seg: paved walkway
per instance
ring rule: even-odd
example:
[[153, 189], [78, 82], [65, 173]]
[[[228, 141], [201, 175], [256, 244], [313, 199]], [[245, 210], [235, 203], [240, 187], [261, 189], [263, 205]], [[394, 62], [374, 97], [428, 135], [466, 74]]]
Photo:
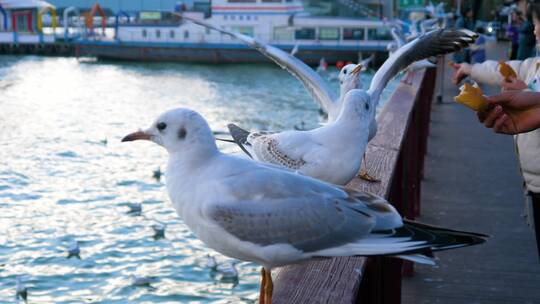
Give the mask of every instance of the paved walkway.
[[[402, 304], [437, 303], [467, 304], [494, 303], [540, 303], [540, 261], [537, 253], [534, 232], [526, 224], [522, 216], [523, 202], [520, 177], [512, 137], [494, 134], [477, 122], [475, 114], [466, 108], [453, 102], [453, 98], [457, 93], [457, 88], [450, 84], [450, 73], [446, 73], [443, 105], [434, 102], [432, 116], [425, 176], [422, 186], [422, 216], [416, 220], [437, 225], [485, 233], [492, 236], [486, 244], [437, 254], [440, 260], [438, 267], [415, 266], [415, 276], [403, 279]], [[488, 52], [488, 58], [503, 58], [504, 49], [499, 45]], [[490, 89], [488, 93], [495, 93], [497, 89]]]

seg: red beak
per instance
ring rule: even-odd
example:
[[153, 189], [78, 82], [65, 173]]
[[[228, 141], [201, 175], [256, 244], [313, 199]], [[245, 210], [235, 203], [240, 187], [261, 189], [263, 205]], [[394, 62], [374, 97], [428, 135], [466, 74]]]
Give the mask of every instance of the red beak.
[[129, 134], [122, 139], [121, 142], [133, 141], [138, 140], [151, 140], [151, 135], [148, 134], [143, 131], [139, 131]]

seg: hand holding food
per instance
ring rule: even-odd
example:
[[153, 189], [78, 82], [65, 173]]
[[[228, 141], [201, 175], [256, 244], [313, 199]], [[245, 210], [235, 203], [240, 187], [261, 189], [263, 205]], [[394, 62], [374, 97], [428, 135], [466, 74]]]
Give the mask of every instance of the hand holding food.
[[488, 107], [488, 102], [481, 89], [477, 84], [472, 85], [466, 82], [461, 88], [460, 94], [454, 98], [456, 102], [460, 103], [472, 109], [477, 112], [482, 111]]

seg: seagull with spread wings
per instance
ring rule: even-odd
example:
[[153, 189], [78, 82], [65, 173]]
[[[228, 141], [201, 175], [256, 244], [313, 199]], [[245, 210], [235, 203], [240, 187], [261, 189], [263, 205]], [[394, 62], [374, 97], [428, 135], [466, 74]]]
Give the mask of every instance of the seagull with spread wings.
[[[229, 124], [229, 130], [235, 141], [245, 153], [256, 160], [286, 167], [302, 174], [317, 178], [331, 183], [343, 185], [351, 181], [357, 174], [362, 162], [360, 155], [364, 155], [366, 144], [363, 134], [367, 131], [369, 141], [376, 134], [375, 110], [382, 92], [388, 83], [395, 75], [415, 62], [429, 57], [453, 52], [467, 46], [476, 39], [476, 33], [464, 29], [460, 30], [436, 30], [421, 36], [400, 48], [391, 56], [385, 62], [373, 77], [369, 90], [354, 94], [357, 102], [351, 102], [349, 108], [345, 107], [345, 99], [341, 101], [340, 111], [336, 119], [321, 127], [313, 130], [303, 131], [294, 130], [274, 133], [262, 132], [249, 132], [233, 124]], [[274, 47], [263, 45], [253, 38], [244, 36], [235, 32], [230, 35], [241, 35], [242, 39], [249, 41], [263, 53], [268, 53], [270, 58], [276, 58], [275, 61], [286, 67], [294, 65], [288, 54]], [[310, 77], [298, 76], [300, 80], [304, 79], [306, 87], [311, 88], [315, 96], [328, 96], [315, 82], [307, 81]], [[369, 115], [361, 115], [361, 112], [349, 112], [358, 107], [359, 101], [364, 101], [372, 110]], [[363, 171], [360, 176], [367, 180], [376, 180]], [[366, 119], [369, 123], [361, 123], [358, 119]], [[283, 59], [283, 53], [288, 55]]]

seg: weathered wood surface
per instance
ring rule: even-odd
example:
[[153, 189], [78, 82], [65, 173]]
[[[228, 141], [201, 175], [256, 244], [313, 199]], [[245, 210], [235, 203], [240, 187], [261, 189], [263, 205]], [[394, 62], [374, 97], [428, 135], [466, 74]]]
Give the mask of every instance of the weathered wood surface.
[[[275, 273], [274, 303], [333, 303], [357, 303], [358, 293], [366, 264], [366, 259], [361, 257], [343, 257], [306, 262], [302, 264], [279, 268]], [[411, 84], [401, 83], [390, 98], [378, 118], [378, 133], [368, 146], [366, 155], [368, 172], [380, 179], [381, 183], [368, 183], [357, 178], [350, 183], [350, 187], [357, 190], [366, 191], [389, 198], [393, 178], [400, 153], [418, 94], [426, 75], [434, 76], [434, 72], [419, 71], [414, 74]], [[367, 299], [365, 303], [372, 303], [372, 298], [363, 295], [360, 299]], [[395, 280], [401, 280], [399, 274]]]

